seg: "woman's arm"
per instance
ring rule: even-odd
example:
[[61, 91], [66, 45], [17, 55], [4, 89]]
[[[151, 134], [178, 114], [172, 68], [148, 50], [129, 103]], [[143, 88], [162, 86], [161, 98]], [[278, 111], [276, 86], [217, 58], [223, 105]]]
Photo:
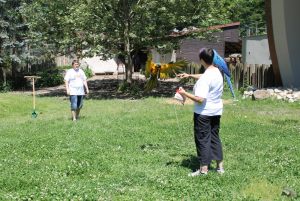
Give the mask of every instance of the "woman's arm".
[[185, 91], [181, 86], [178, 91], [179, 95], [180, 93], [181, 95], [189, 98], [195, 102], [199, 103], [201, 104], [205, 99], [201, 97], [196, 96], [190, 93]]
[[89, 90], [88, 85], [86, 80], [83, 81], [86, 91], [86, 94], [89, 94]]
[[67, 94], [67, 95], [71, 95], [70, 94], [69, 84], [67, 80], [65, 80], [65, 86]]
[[182, 78], [188, 78], [199, 79], [200, 78], [202, 74], [191, 74], [184, 73], [176, 75], [177, 77]]

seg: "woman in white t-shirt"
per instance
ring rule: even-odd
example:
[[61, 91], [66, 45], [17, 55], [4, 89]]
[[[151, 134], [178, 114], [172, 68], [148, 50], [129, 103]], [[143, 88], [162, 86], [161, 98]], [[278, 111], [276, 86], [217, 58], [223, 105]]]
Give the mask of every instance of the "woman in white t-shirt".
[[70, 97], [72, 120], [75, 121], [79, 118], [80, 111], [83, 105], [83, 100], [85, 93], [85, 89], [88, 95], [89, 91], [87, 83], [87, 78], [84, 72], [84, 71], [79, 68], [79, 63], [77, 60], [73, 60], [72, 65], [72, 69], [69, 69], [66, 73], [65, 78], [64, 76], [65, 84], [65, 85], [67, 93]]
[[197, 154], [200, 164], [200, 169], [188, 175], [193, 176], [206, 175], [208, 172], [208, 168], [212, 161], [212, 160], [216, 160], [217, 164], [217, 172], [224, 173], [223, 164], [223, 157], [222, 144], [219, 136], [220, 120], [223, 109], [222, 97], [223, 89], [223, 78], [219, 69], [213, 65], [214, 53], [212, 49], [204, 48], [200, 50], [199, 57], [201, 65], [205, 66], [205, 71], [203, 74], [195, 75], [181, 74], [180, 77], [190, 77], [198, 79], [195, 85], [194, 84], [193, 94], [187, 92], [181, 87], [178, 92], [182, 95], [189, 98], [195, 102], [194, 109], [194, 132]]

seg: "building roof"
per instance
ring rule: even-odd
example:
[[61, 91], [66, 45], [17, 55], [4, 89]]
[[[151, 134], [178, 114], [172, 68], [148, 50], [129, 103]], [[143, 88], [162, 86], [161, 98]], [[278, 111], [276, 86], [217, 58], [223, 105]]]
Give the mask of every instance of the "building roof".
[[215, 29], [219, 29], [228, 28], [236, 26], [240, 26], [240, 22], [233, 22], [231, 23], [219, 25], [217, 25], [209, 27], [209, 29], [213, 29], [211, 30]]
[[217, 25], [206, 28], [199, 28], [193, 27], [185, 28], [179, 31], [180, 30], [174, 29], [173, 32], [169, 35], [172, 37], [178, 37], [186, 35], [197, 32], [203, 32], [209, 30], [221, 29], [230, 28], [238, 26], [240, 26], [240, 22], [232, 22], [232, 23]]

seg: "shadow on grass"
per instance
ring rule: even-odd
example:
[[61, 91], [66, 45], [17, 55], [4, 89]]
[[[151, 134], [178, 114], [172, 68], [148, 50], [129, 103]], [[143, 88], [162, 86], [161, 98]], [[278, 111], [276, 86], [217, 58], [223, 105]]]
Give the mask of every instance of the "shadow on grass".
[[[173, 81], [168, 80], [159, 82], [159, 86], [152, 90], [148, 92], [144, 91], [145, 80], [134, 80], [134, 87], [130, 90], [120, 91], [119, 88], [122, 83], [122, 80], [112, 79], [97, 79], [88, 81], [90, 92], [86, 97], [86, 99], [140, 99], [148, 97], [173, 97], [175, 92], [178, 87], [183, 85], [178, 81]], [[38, 96], [51, 97], [66, 97], [66, 92], [64, 87], [58, 87], [52, 88], [46, 90], [42, 93], [38, 93], [37, 92]], [[192, 85], [187, 84], [183, 86], [188, 90], [192, 90]]]
[[177, 161], [170, 161], [166, 163], [166, 166], [180, 166], [190, 169], [194, 171], [194, 170], [199, 169], [199, 162], [197, 157], [193, 155], [182, 155], [185, 157], [181, 162]]
[[140, 146], [141, 150], [145, 151], [150, 150], [160, 149], [159, 148], [159, 144], [154, 144], [148, 143], [150, 144], [144, 144]]
[[187, 155], [187, 158], [182, 160], [181, 165], [183, 167], [188, 168], [192, 170], [200, 169], [199, 168], [199, 161], [197, 157], [193, 155], [189, 155], [188, 157]]

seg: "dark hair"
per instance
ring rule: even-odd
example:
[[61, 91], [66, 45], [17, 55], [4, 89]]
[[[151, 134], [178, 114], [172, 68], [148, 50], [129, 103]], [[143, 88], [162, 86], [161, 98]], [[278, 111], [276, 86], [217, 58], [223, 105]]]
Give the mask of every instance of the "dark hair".
[[76, 63], [80, 64], [79, 63], [79, 61], [75, 59], [75, 60], [72, 61], [72, 66]]
[[200, 61], [202, 59], [206, 64], [211, 65], [213, 63], [214, 53], [213, 49], [209, 48], [204, 48], [200, 49], [199, 53], [199, 57]]

